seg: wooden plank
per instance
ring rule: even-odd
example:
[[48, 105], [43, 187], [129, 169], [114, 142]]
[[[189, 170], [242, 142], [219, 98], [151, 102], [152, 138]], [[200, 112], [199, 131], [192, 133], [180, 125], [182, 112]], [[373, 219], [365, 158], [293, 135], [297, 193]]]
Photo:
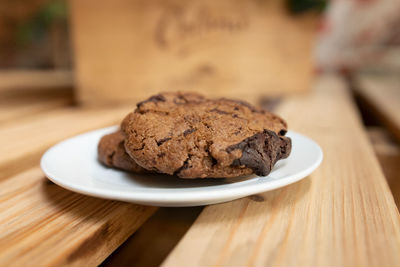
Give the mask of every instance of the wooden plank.
[[[82, 109], [74, 107], [58, 109], [47, 113], [25, 116], [41, 109], [44, 103], [54, 103], [54, 99], [59, 99], [58, 92], [54, 94], [35, 90], [20, 99], [13, 91], [7, 90], [0, 92], [7, 97], [0, 100], [0, 108], [7, 112], [6, 117], [18, 115], [14, 120], [8, 120], [0, 125], [0, 143], [3, 147], [0, 154], [0, 266], [11, 264], [17, 265], [48, 265], [52, 266], [65, 265], [97, 265], [130, 236], [157, 208], [146, 207], [119, 202], [91, 198], [68, 191], [47, 181], [40, 170], [36, 167], [21, 174], [11, 176], [37, 164], [44, 150], [56, 142], [75, 134], [95, 128], [119, 123], [127, 112], [134, 106], [102, 109]], [[61, 99], [67, 100], [63, 92]]]
[[66, 98], [48, 99], [39, 99], [35, 101], [24, 101], [15, 103], [15, 101], [7, 104], [3, 103], [2, 105], [0, 102], [0, 123], [4, 123], [26, 116], [36, 115], [37, 113], [46, 112], [59, 108], [66, 107], [72, 103], [72, 99], [65, 97]]
[[[63, 71], [0, 71], [0, 123], [4, 123], [10, 120], [18, 119], [19, 117], [28, 116], [61, 107], [73, 104], [73, 89], [70, 85], [72, 84], [72, 77], [71, 72]], [[66, 81], [71, 80], [70, 83]]]
[[6, 70], [8, 71], [2, 70], [4, 71], [0, 71], [0, 91], [12, 89], [37, 88], [52, 88], [73, 87], [73, 78], [72, 71], [66, 70]]
[[35, 168], [0, 182], [0, 266], [60, 266], [64, 265], [73, 266], [95, 266], [99, 264], [114, 250], [122, 243], [150, 216], [155, 212], [157, 208], [141, 206], [128, 203], [98, 199], [78, 194], [64, 189], [52, 183], [46, 179], [39, 168]]
[[384, 125], [400, 140], [400, 81], [399, 77], [393, 78], [383, 76], [361, 75], [356, 81], [355, 91], [364, 103], [367, 104], [371, 111], [373, 111]]
[[368, 135], [382, 168], [391, 190], [396, 204], [399, 209], [400, 206], [400, 148], [399, 144], [395, 142], [387, 130], [381, 127], [368, 127]]
[[255, 101], [261, 94], [272, 95], [279, 95], [283, 93], [303, 92], [308, 89], [313, 77], [312, 49], [318, 17], [314, 14], [292, 16], [287, 10], [286, 1], [281, 0], [275, 1], [241, 0], [237, 1], [223, 0], [218, 1], [208, 0], [197, 1], [193, 0], [152, 0], [144, 2], [140, 0], [92, 0], [86, 1], [70, 0], [71, 27], [73, 35], [78, 99], [81, 103], [96, 105], [102, 102], [113, 102], [130, 101], [144, 98], [163, 90], [187, 90], [203, 92], [211, 96], [235, 96]]
[[163, 266], [340, 266], [400, 266], [400, 225], [399, 214], [387, 184], [345, 85], [343, 81], [335, 77], [323, 76], [318, 81], [312, 94], [290, 98], [284, 101], [277, 111], [289, 121], [289, 128], [305, 134], [314, 139], [323, 147], [325, 158], [321, 166], [305, 180], [284, 188], [231, 202], [206, 207], [189, 231], [165, 261]]
[[41, 156], [46, 149], [57, 142], [68, 137], [93, 129], [119, 123], [129, 111], [133, 109], [132, 104], [130, 107], [122, 106], [117, 108], [97, 109], [80, 109], [74, 107], [56, 110], [51, 112], [21, 119], [0, 125], [0, 162], [0, 180], [19, 171], [24, 170], [38, 163]]

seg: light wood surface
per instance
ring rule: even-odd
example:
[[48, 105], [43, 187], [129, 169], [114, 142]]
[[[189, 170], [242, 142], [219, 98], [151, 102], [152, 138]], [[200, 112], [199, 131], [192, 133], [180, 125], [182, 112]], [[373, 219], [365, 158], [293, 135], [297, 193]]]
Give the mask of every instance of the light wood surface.
[[73, 103], [72, 92], [72, 88], [61, 91], [62, 90], [55, 90], [55, 92], [50, 92], [46, 90], [30, 90], [22, 92], [19, 90], [0, 91], [0, 123], [4, 124], [20, 118], [27, 117], [44, 112], [46, 112], [60, 108], [69, 106]]
[[156, 208], [136, 205], [122, 202], [105, 200], [89, 197], [66, 190], [48, 181], [39, 168], [34, 168], [0, 182], [0, 266], [59, 266], [63, 265], [74, 266], [95, 266], [100, 263], [123, 242], [150, 216], [155, 212]]
[[87, 109], [85, 110], [73, 107], [58, 109], [51, 112], [14, 120], [5, 124], [0, 125], [0, 147], [3, 147], [0, 151], [0, 180], [10, 175], [39, 163], [39, 160], [44, 151], [52, 145], [66, 138], [86, 131], [119, 123], [129, 111], [133, 110], [133, 105], [115, 108], [101, 109]]
[[152, 0], [144, 2], [140, 0], [90, 0], [84, 1], [70, 0], [71, 22], [77, 71], [78, 99], [81, 103], [95, 105], [101, 102], [138, 100], [160, 91], [175, 90], [201, 91], [212, 96], [238, 96], [254, 102], [261, 95], [274, 95], [287, 93], [302, 92], [308, 89], [312, 78], [312, 50], [316, 26], [318, 19], [315, 14], [292, 16], [287, 13], [286, 1], [226, 0], [191, 0], [187, 1], [173, 0]]
[[119, 123], [125, 114], [135, 106], [126, 107], [97, 109], [85, 109], [69, 106], [72, 100], [70, 91], [40, 88], [24, 87], [19, 88], [11, 86], [0, 91], [0, 121], [0, 143], [3, 147], [0, 152], [0, 266], [95, 266], [99, 264], [118, 247], [155, 212], [158, 208], [141, 206], [122, 202], [105, 200], [89, 197], [66, 190], [48, 181], [38, 167], [39, 159], [46, 148], [63, 139], [75, 134], [100, 127]]
[[0, 105], [0, 123], [6, 123], [11, 120], [21, 118], [21, 117], [39, 113], [56, 109], [56, 108], [65, 107], [69, 105], [71, 101], [68, 99], [57, 99], [59, 100], [41, 101], [31, 103], [27, 103], [23, 105]]
[[392, 77], [367, 75], [360, 75], [357, 80], [355, 88], [356, 92], [369, 107], [372, 112], [376, 113], [378, 117], [385, 126], [400, 140], [400, 78], [396, 77]]
[[400, 266], [400, 227], [399, 214], [387, 184], [345, 85], [341, 80], [331, 77], [322, 77], [315, 86], [312, 94], [304, 97], [292, 97], [284, 101], [277, 111], [289, 121], [289, 128], [304, 134], [314, 139], [322, 146], [324, 153], [324, 161], [320, 167], [305, 180], [281, 189], [223, 204], [209, 206], [205, 208], [195, 223], [164, 263], [163, 266], [344, 266]]

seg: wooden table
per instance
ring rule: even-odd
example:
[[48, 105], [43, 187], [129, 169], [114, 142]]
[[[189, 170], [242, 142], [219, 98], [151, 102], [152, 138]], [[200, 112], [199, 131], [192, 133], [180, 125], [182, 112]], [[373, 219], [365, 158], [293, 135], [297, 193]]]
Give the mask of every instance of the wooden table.
[[[73, 193], [50, 182], [45, 178], [38, 165], [42, 153], [56, 142], [84, 131], [118, 123], [133, 106], [126, 107], [95, 109], [83, 109], [71, 106], [68, 94], [62, 93], [56, 94], [42, 105], [17, 104], [17, 100], [1, 89], [0, 116], [0, 266], [79, 265], [91, 266], [101, 264], [116, 248], [126, 261], [119, 261], [115, 252], [102, 265], [132, 265], [140, 261], [129, 262], [130, 253], [150, 254], [154, 260], [160, 250], [150, 241], [165, 237], [165, 231], [180, 233], [176, 246], [169, 244], [171, 250], [163, 251], [162, 266], [400, 266], [400, 223], [398, 210], [346, 82], [337, 76], [320, 76], [316, 82], [311, 93], [289, 97], [283, 100], [275, 111], [287, 119], [290, 128], [313, 138], [323, 147], [324, 160], [321, 166], [306, 179], [281, 189], [221, 204], [184, 210], [191, 214], [189, 220], [180, 220], [176, 214], [177, 209], [160, 209], [115, 201], [104, 200]], [[139, 246], [138, 239], [147, 241], [146, 246]], [[8, 105], [9, 97], [15, 100], [15, 106]], [[138, 229], [138, 233], [121, 246]], [[34, 98], [33, 102], [42, 101]]]

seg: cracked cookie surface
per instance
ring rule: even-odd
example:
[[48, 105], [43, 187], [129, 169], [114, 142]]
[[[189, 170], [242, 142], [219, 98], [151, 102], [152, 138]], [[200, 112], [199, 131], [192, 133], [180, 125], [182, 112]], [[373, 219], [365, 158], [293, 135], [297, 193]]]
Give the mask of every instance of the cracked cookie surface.
[[109, 167], [113, 167], [137, 173], [144, 173], [148, 171], [140, 166], [126, 153], [124, 145], [124, 137], [119, 129], [117, 132], [113, 133], [103, 136], [99, 142], [98, 147], [98, 158], [100, 162]]
[[122, 132], [125, 137], [125, 150], [141, 166], [152, 171], [169, 174], [175, 174], [183, 178], [204, 178], [208, 177], [219, 178], [235, 177], [254, 173], [258, 175], [267, 175], [278, 160], [288, 156], [291, 149], [291, 139], [285, 136], [287, 129], [287, 124], [283, 119], [269, 112], [256, 108], [245, 102], [227, 99], [207, 99], [200, 95], [193, 93], [162, 93], [137, 104], [136, 110], [126, 116], [121, 125]]

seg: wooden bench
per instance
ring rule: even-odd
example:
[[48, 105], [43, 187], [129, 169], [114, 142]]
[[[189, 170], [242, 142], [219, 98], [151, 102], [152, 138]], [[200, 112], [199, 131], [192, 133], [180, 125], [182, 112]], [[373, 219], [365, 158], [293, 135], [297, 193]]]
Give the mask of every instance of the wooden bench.
[[389, 77], [373, 75], [359, 75], [356, 81], [354, 88], [356, 93], [364, 103], [376, 116], [392, 133], [400, 141], [400, 79], [397, 77]]
[[[276, 111], [288, 120], [290, 129], [300, 132], [316, 140], [323, 148], [325, 157], [321, 166], [311, 175], [300, 182], [281, 189], [226, 203], [205, 207], [178, 244], [163, 262], [163, 266], [241, 266], [245, 265], [276, 266], [400, 266], [400, 225], [399, 214], [391, 193], [363, 126], [347, 85], [341, 78], [334, 76], [322, 76], [316, 81], [312, 91], [303, 95], [284, 98]], [[62, 105], [31, 113], [28, 108], [15, 109], [0, 125], [0, 265], [85, 265], [93, 266], [101, 263], [148, 219], [158, 208], [94, 198], [68, 191], [48, 181], [38, 167], [39, 159], [44, 150], [60, 140], [85, 131], [117, 123], [134, 106], [103, 109], [84, 109]], [[157, 239], [157, 231], [147, 238]], [[151, 245], [141, 249], [152, 250]]]

